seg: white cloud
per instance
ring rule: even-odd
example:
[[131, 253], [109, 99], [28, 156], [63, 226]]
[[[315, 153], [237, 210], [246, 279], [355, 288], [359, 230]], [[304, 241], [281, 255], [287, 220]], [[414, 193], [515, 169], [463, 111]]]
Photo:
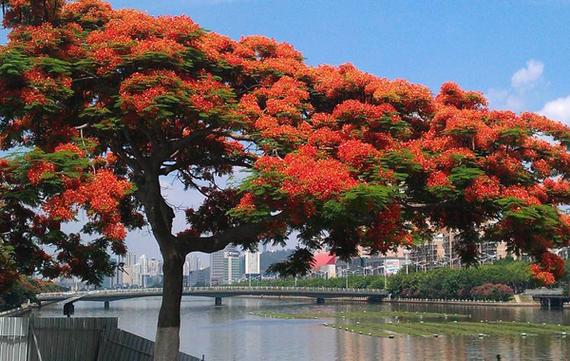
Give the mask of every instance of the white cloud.
[[525, 102], [521, 93], [515, 92], [510, 89], [509, 90], [501, 89], [490, 89], [486, 92], [486, 96], [490, 103], [492, 107], [496, 108], [505, 109], [518, 112], [519, 111], [525, 111]]
[[539, 112], [541, 114], [551, 119], [561, 121], [570, 124], [570, 96], [566, 96], [568, 97], [563, 97], [547, 102], [544, 106]]
[[511, 82], [512, 87], [516, 89], [520, 89], [524, 88], [531, 87], [541, 78], [544, 70], [544, 65], [542, 62], [531, 59], [527, 61], [526, 66], [518, 70], [512, 75]]
[[485, 93], [492, 108], [499, 109], [506, 109], [517, 112], [529, 110], [529, 102], [532, 103], [532, 99], [539, 95], [547, 83], [543, 81], [542, 77], [544, 70], [544, 64], [540, 61], [531, 59], [526, 62], [526, 66], [523, 67], [514, 72], [511, 78], [511, 83], [509, 87], [500, 89], [490, 89]]

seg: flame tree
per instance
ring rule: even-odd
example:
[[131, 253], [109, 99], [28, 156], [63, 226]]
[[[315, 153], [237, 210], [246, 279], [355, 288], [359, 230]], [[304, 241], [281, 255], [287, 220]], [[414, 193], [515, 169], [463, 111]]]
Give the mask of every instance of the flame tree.
[[[179, 346], [180, 305], [183, 261], [189, 252], [215, 252], [231, 243], [254, 249], [258, 242], [283, 242], [293, 230], [298, 234], [299, 247], [288, 260], [272, 268], [286, 275], [307, 272], [315, 250], [325, 248], [345, 259], [356, 254], [359, 245], [376, 254], [424, 240], [443, 226], [460, 232], [459, 253], [466, 264], [476, 263], [479, 241], [505, 241], [513, 253], [525, 252], [537, 260], [531, 271], [547, 285], [563, 274], [563, 261], [548, 250], [568, 243], [570, 220], [559, 209], [569, 200], [570, 128], [536, 114], [491, 110], [481, 93], [463, 90], [453, 83], [445, 83], [436, 97], [426, 87], [401, 80], [389, 80], [360, 71], [351, 65], [308, 67], [294, 47], [258, 35], [235, 40], [202, 29], [187, 16], [154, 17], [135, 10], [113, 10], [109, 4], [96, 0], [69, 2], [58, 0], [5, 0], [4, 25], [10, 29], [8, 44], [0, 48], [0, 142], [2, 149], [21, 152], [0, 162], [0, 217], [2, 258], [0, 280], [4, 286], [18, 273], [73, 274], [95, 283], [111, 271], [107, 249], [122, 255], [126, 230], [148, 223], [164, 258], [164, 291], [157, 329], [155, 360], [173, 360]], [[186, 210], [187, 228], [177, 234], [173, 228], [174, 211], [161, 192], [160, 180], [177, 178], [188, 192], [199, 192], [205, 201], [197, 208]], [[65, 233], [60, 225], [75, 220], [81, 211], [88, 221], [79, 233]], [[248, 176], [233, 188], [221, 180], [243, 171]]]

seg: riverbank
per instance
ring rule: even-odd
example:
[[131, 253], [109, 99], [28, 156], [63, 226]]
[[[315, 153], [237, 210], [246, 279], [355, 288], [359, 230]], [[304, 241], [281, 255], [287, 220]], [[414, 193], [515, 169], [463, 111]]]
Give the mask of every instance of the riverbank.
[[469, 314], [446, 313], [440, 312], [421, 312], [370, 310], [341, 312], [322, 311], [317, 308], [310, 311], [298, 312], [294, 311], [284, 312], [263, 311], [251, 314], [264, 318], [269, 318], [291, 320], [316, 319], [330, 321], [321, 324], [325, 326], [352, 333], [371, 336], [392, 338], [402, 336], [430, 336], [437, 337], [441, 335], [450, 336], [476, 336], [482, 338], [489, 336], [551, 336], [565, 338], [570, 334], [570, 326], [557, 323], [538, 323], [497, 320], [492, 321], [486, 320], [477, 321]]
[[[400, 304], [435, 304], [473, 306], [498, 307], [540, 307], [540, 303], [539, 303], [520, 295], [515, 295], [515, 299], [511, 301], [485, 301], [463, 300], [430, 299], [408, 298], [402, 298], [386, 299], [382, 301], [383, 303]], [[237, 296], [241, 298], [281, 299], [286, 300], [307, 300], [310, 298], [295, 296]], [[368, 303], [368, 299], [360, 297], [358, 298], [328, 298], [326, 301], [338, 303]]]
[[17, 317], [22, 316], [31, 312], [37, 306], [33, 304], [24, 304], [22, 306], [0, 312], [0, 317]]
[[517, 300], [509, 301], [485, 301], [463, 300], [430, 299], [402, 298], [395, 298], [397, 299], [385, 300], [384, 302], [394, 303], [397, 304], [401, 303], [420, 304], [436, 304], [455, 305], [474, 306], [497, 307], [540, 307], [540, 303], [533, 301], [525, 301], [521, 300], [517, 302]]

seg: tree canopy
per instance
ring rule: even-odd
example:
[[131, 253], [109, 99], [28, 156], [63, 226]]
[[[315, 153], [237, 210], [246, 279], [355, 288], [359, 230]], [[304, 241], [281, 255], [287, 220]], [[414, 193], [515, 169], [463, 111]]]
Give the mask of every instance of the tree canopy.
[[[570, 128], [534, 113], [490, 110], [482, 93], [463, 90], [455, 83], [445, 83], [435, 97], [427, 87], [402, 80], [390, 80], [360, 71], [351, 65], [310, 67], [304, 63], [302, 55], [290, 45], [260, 36], [247, 36], [237, 41], [203, 29], [186, 16], [151, 16], [135, 10], [113, 10], [109, 4], [98, 0], [63, 1], [7, 0], [4, 25], [11, 28], [8, 44], [0, 48], [0, 144], [3, 150], [20, 150], [20, 155], [8, 157], [0, 163], [2, 254], [17, 260], [15, 267], [26, 274], [39, 269], [47, 276], [64, 273], [80, 275], [95, 283], [109, 268], [106, 248], [123, 254], [126, 229], [149, 223], [166, 259], [195, 251], [213, 252], [233, 243], [253, 248], [258, 241], [280, 242], [295, 230], [301, 245], [288, 261], [274, 268], [286, 274], [307, 271], [314, 251], [325, 247], [341, 257], [351, 257], [360, 245], [374, 253], [410, 245], [444, 226], [461, 232], [460, 253], [466, 263], [476, 262], [477, 243], [483, 240], [506, 241], [512, 252], [527, 252], [539, 261], [531, 269], [547, 285], [563, 274], [563, 262], [548, 249], [568, 245], [570, 220], [559, 208], [569, 200]], [[175, 234], [171, 223], [175, 213], [161, 194], [160, 177], [177, 177], [189, 191], [201, 192], [205, 200], [199, 208], [186, 210], [188, 229]], [[61, 224], [75, 219], [82, 210], [89, 220], [79, 234], [61, 232]], [[219, 179], [246, 170], [247, 178], [235, 188]]]

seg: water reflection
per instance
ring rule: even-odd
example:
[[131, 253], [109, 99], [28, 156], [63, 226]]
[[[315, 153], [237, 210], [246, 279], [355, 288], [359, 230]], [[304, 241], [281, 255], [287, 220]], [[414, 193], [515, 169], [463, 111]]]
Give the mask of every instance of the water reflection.
[[[295, 310], [300, 312], [320, 310], [326, 312], [377, 310], [419, 312], [436, 312], [470, 314], [475, 321], [488, 320], [543, 322], [570, 324], [570, 311], [546, 311], [533, 308], [502, 308], [449, 305], [424, 305], [402, 304], [395, 305], [339, 304], [315, 305], [310, 301], [304, 302], [267, 299], [241, 298], [224, 299], [224, 306], [215, 307], [211, 298], [184, 298], [182, 308], [181, 350], [197, 356], [205, 355], [207, 361], [246, 360], [295, 360], [322, 361], [341, 360], [346, 361], [395, 360], [407, 361], [496, 360], [499, 354], [503, 360], [570, 360], [570, 340], [559, 336], [501, 337], [421, 337], [404, 336], [391, 339], [360, 335], [322, 326], [322, 320], [290, 320], [263, 318], [250, 314], [259, 311], [288, 312]], [[119, 317], [119, 327], [153, 340], [160, 301], [157, 297], [112, 302], [110, 310], [104, 310], [102, 303], [80, 302], [76, 304], [76, 316], [110, 316]], [[39, 311], [42, 316], [61, 315], [61, 308], [47, 307]]]

